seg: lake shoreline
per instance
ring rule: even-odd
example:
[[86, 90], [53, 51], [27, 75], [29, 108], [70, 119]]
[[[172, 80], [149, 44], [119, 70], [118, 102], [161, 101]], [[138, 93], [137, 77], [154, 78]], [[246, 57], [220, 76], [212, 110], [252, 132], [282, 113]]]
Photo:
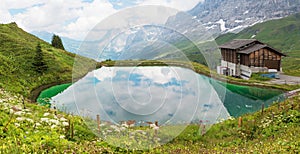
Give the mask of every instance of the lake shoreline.
[[[174, 62], [174, 66], [172, 64], [171, 66], [176, 67], [179, 67], [189, 69], [195, 72], [196, 73], [222, 82], [244, 86], [248, 86], [253, 87], [271, 89], [281, 90], [285, 92], [291, 90], [281, 86], [279, 88], [277, 84], [273, 85], [262, 83], [255, 82], [251, 83], [246, 80], [245, 81], [245, 82], [233, 80], [210, 72], [209, 70], [198, 69], [196, 68], [202, 64], [191, 63], [194, 66], [182, 64], [180, 65]], [[156, 65], [150, 65], [148, 61], [148, 63], [141, 63], [140, 61], [138, 65], [133, 61], [126, 62], [122, 61], [123, 62], [118, 62], [118, 64], [117, 65], [115, 61], [108, 61], [106, 62], [101, 62], [96, 69], [98, 69], [104, 66], [105, 67], [131, 67], [135, 66], [142, 67], [154, 66], [152, 67], [159, 66], [170, 66], [164, 64], [159, 63]], [[82, 77], [74, 80], [68, 80], [55, 82], [39, 86], [31, 91], [30, 99], [32, 103], [37, 102], [37, 99], [41, 93], [43, 91], [54, 86], [55, 86], [68, 83], [72, 83], [77, 81], [85, 76], [86, 74]], [[238, 79], [236, 80], [240, 80], [242, 79]]]

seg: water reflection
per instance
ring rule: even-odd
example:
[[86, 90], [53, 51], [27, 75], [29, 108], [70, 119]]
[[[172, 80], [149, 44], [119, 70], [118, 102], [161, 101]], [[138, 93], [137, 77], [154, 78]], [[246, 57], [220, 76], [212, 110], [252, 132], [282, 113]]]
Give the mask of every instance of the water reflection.
[[52, 103], [55, 103], [61, 110], [73, 113], [79, 115], [95, 119], [96, 115], [99, 114], [102, 120], [109, 121], [115, 123], [126, 120], [147, 121], [159, 121], [160, 124], [172, 124], [205, 121], [208, 123], [214, 123], [220, 119], [226, 119], [230, 115], [234, 117], [260, 110], [263, 103], [266, 108], [274, 102], [279, 102], [285, 100], [283, 92], [277, 90], [257, 88], [223, 83], [201, 75], [197, 74], [190, 70], [177, 67], [102, 67], [102, 68], [89, 73], [82, 79], [75, 83], [62, 93], [52, 98]]
[[[111, 68], [104, 67], [89, 73], [82, 79], [75, 83], [62, 93], [52, 98], [52, 103], [55, 103], [57, 107], [65, 111], [95, 119], [98, 113], [102, 120], [117, 123], [125, 120], [148, 121], [159, 121], [160, 124], [173, 124], [205, 121], [208, 123], [215, 123], [217, 120], [229, 118], [229, 114], [220, 99], [209, 78], [199, 75], [190, 70], [177, 67], [115, 67]], [[218, 93], [224, 93], [226, 88], [219, 87]]]

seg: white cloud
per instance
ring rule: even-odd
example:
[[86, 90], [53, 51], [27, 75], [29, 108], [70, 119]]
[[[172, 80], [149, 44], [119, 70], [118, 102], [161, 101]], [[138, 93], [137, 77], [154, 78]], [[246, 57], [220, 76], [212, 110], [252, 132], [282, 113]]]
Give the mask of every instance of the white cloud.
[[0, 5], [0, 15], [1, 13], [0, 18], [0, 23], [8, 23], [13, 21], [12, 18], [12, 17], [9, 12], [7, 8], [6, 3], [4, 3]]
[[176, 9], [180, 11], [187, 11], [191, 9], [195, 6], [200, 2], [204, 0], [189, 0], [188, 2], [184, 0], [145, 0], [141, 2], [138, 4], [145, 5], [160, 5]]
[[[187, 2], [183, 0], [136, 0], [135, 3], [124, 1], [114, 4], [106, 0], [95, 0], [92, 2], [83, 2], [79, 0], [69, 1], [67, 2], [63, 0], [28, 0], [24, 1], [14, 0], [1, 0], [0, 11], [0, 23], [8, 23], [14, 21], [22, 28], [29, 32], [36, 31], [46, 31], [59, 34], [60, 35], [80, 40], [84, 39], [88, 32], [90, 30], [103, 19], [117, 12], [116, 6], [121, 5], [121, 4], [129, 7], [136, 4], [139, 5], [160, 5], [173, 8], [184, 11], [188, 10], [194, 7], [200, 0], [191, 0]], [[9, 9], [16, 9], [23, 10], [15, 14], [10, 14]]]

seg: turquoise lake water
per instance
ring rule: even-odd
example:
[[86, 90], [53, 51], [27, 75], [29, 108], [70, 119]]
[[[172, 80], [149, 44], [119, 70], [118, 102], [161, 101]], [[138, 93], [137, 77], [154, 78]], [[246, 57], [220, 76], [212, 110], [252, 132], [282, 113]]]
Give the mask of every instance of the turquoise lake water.
[[235, 85], [217, 81], [202, 75], [197, 74], [188, 69], [175, 67], [103, 67], [102, 68], [89, 73], [82, 79], [78, 81], [61, 93], [53, 97], [51, 103], [64, 111], [83, 116], [95, 119], [96, 115], [100, 115], [101, 120], [109, 121], [115, 123], [126, 120], [147, 121], [159, 121], [159, 123], [167, 124], [196, 122], [203, 121], [207, 123], [214, 123], [222, 119], [226, 119], [231, 116], [237, 117], [243, 114], [257, 111], [261, 109], [262, 103], [266, 107], [270, 105], [275, 101], [283, 101], [283, 91]]

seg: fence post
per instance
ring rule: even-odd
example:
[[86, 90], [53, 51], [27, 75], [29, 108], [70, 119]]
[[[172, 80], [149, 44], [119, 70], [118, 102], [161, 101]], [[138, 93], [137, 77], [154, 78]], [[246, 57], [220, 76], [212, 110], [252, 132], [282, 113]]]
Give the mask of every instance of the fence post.
[[97, 119], [98, 131], [100, 134], [100, 115], [97, 115]]
[[202, 135], [203, 136], [205, 134], [206, 130], [206, 126], [207, 125], [203, 124]]
[[241, 128], [242, 127], [242, 123], [243, 123], [242, 121], [242, 117], [239, 117], [238, 122], [238, 127]]
[[263, 102], [262, 107], [262, 112], [261, 113], [263, 117], [264, 111], [264, 107], [265, 107]]
[[155, 135], [157, 138], [158, 132], [158, 128], [157, 130], [158, 126], [158, 121], [155, 121], [155, 126], [156, 126], [155, 131]]
[[74, 122], [72, 121], [73, 122], [69, 121], [71, 122], [71, 127], [70, 125], [71, 129], [71, 139], [75, 138], [74, 137]]

